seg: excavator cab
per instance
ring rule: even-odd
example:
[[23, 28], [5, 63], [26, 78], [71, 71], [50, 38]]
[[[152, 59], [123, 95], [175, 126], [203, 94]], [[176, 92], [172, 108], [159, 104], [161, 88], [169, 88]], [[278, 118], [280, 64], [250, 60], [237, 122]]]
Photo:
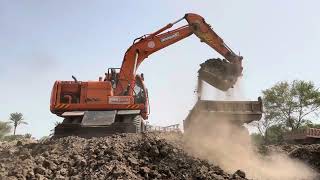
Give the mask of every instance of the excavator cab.
[[135, 85], [133, 89], [134, 93], [134, 100], [136, 104], [141, 103], [145, 103], [147, 98], [146, 97], [146, 91], [143, 85], [142, 81], [141, 76], [136, 76], [136, 78]]
[[105, 72], [105, 77], [104, 81], [110, 81], [112, 85], [113, 88], [115, 88], [118, 81], [118, 74], [120, 70], [120, 68], [108, 68], [108, 70], [106, 74]]

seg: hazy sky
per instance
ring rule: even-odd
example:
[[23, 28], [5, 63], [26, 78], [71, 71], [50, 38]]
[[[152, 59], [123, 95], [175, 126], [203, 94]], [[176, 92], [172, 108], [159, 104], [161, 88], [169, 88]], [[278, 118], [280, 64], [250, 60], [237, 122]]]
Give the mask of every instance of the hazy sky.
[[[168, 23], [178, 19], [188, 12], [193, 12], [202, 15], [213, 28], [236, 53], [240, 51], [244, 59], [244, 75], [239, 85], [236, 97], [245, 100], [249, 99], [254, 100], [260, 95], [262, 90], [268, 88], [278, 81], [298, 79], [311, 80], [319, 85], [320, 75], [319, 71], [320, 13], [320, 2], [315, 0], [304, 1], [298, 0], [270, 0], [266, 1], [246, 0], [222, 0], [192, 1], [180, 0], [172, 1], [168, 0], [154, 1], [64, 1], [60, 0], [34, 1], [22, 1], [0, 0], [0, 120], [7, 120], [11, 112], [22, 112], [29, 125], [24, 125], [18, 128], [17, 133], [31, 133], [37, 137], [48, 135], [54, 126], [54, 122], [62, 120], [49, 112], [49, 101], [51, 89], [55, 80], [71, 80], [71, 75], [75, 75], [80, 80], [95, 80], [105, 72], [108, 67], [120, 67], [125, 52], [135, 38], [155, 31]], [[186, 39], [152, 55], [141, 65], [138, 71], [145, 73], [145, 82], [149, 90], [151, 107], [151, 113], [150, 120], [152, 124], [167, 125], [181, 122], [192, 107], [195, 101], [194, 94], [197, 72], [200, 63], [210, 58], [220, 57], [220, 55], [193, 36]], [[220, 97], [221, 93], [212, 88], [207, 90], [211, 96], [205, 97], [210, 99]], [[178, 25], [187, 24], [183, 22]]]

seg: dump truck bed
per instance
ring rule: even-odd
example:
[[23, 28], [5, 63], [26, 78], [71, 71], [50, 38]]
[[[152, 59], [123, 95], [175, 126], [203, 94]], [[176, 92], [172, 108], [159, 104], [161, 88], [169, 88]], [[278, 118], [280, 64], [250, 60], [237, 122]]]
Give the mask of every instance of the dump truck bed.
[[201, 123], [201, 118], [209, 118], [213, 121], [229, 121], [235, 124], [241, 125], [245, 123], [249, 123], [256, 120], [260, 120], [262, 116], [262, 103], [261, 98], [258, 98], [258, 101], [218, 101], [198, 100], [197, 102], [189, 113], [187, 117], [184, 121], [184, 129], [187, 129], [190, 124], [195, 121]]

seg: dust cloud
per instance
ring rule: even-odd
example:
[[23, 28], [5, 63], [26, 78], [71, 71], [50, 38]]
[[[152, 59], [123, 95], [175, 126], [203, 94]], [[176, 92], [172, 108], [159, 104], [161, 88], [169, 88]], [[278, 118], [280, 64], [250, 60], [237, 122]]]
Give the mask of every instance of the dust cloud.
[[214, 119], [205, 115], [191, 122], [190, 128], [185, 132], [184, 138], [186, 151], [194, 156], [205, 159], [221, 167], [230, 173], [240, 169], [246, 172], [248, 178], [263, 180], [306, 180], [315, 179], [316, 173], [312, 171], [309, 167], [302, 163], [292, 159], [283, 154], [271, 154], [267, 156], [260, 155], [256, 150], [252, 142], [248, 130], [244, 127], [228, 123], [227, 119]]
[[243, 90], [241, 85], [242, 83], [242, 78], [238, 78], [237, 82], [234, 87], [230, 89], [226, 92], [221, 91], [213, 87], [209, 84], [204, 81], [202, 81], [198, 80], [201, 85], [201, 88], [199, 93], [201, 94], [201, 99], [206, 100], [210, 100], [227, 101], [246, 100], [245, 94]]

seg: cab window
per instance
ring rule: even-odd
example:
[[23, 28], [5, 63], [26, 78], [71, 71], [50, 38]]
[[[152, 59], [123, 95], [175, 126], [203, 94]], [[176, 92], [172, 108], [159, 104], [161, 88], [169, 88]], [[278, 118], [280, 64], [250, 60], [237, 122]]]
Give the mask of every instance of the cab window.
[[136, 78], [135, 86], [134, 87], [134, 91], [135, 103], [144, 103], [146, 98], [145, 97], [145, 93], [143, 88], [142, 83], [140, 78]]

